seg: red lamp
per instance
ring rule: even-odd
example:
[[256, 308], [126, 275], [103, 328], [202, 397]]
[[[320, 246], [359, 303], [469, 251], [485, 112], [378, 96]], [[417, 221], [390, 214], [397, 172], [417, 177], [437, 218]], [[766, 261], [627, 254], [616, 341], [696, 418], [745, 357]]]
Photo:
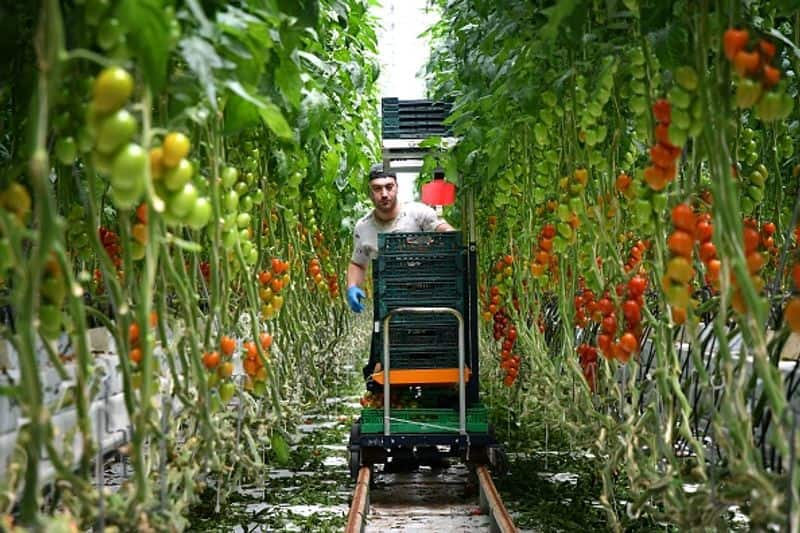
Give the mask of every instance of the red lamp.
[[451, 205], [455, 203], [456, 191], [456, 185], [444, 179], [444, 173], [440, 172], [434, 172], [434, 179], [430, 182], [422, 186], [421, 191], [422, 202], [432, 206], [440, 206]]

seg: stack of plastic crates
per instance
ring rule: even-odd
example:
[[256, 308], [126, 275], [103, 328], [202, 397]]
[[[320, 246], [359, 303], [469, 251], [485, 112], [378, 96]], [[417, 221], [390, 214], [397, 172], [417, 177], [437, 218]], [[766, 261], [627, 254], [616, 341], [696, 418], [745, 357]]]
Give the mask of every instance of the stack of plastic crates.
[[[379, 254], [373, 265], [375, 305], [375, 319], [382, 327], [384, 319], [391, 310], [403, 307], [447, 307], [455, 309], [465, 316], [466, 288], [466, 250], [462, 245], [460, 232], [429, 232], [423, 233], [388, 233], [378, 235]], [[424, 315], [398, 313], [391, 318], [389, 339], [392, 369], [454, 368], [458, 366], [458, 321], [454, 316], [441, 314]], [[384, 361], [382, 334], [377, 333], [374, 345], [380, 355], [379, 360]]]

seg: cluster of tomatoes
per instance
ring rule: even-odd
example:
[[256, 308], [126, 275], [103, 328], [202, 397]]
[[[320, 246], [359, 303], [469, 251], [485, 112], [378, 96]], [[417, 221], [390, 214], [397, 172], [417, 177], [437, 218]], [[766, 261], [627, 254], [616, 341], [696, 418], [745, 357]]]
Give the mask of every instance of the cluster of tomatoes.
[[219, 386], [219, 396], [225, 404], [231, 399], [235, 391], [235, 387], [231, 379], [234, 371], [234, 365], [232, 361], [232, 357], [235, 351], [236, 343], [230, 336], [223, 335], [220, 340], [220, 347], [219, 351], [206, 351], [202, 356], [202, 364], [209, 371], [208, 380], [209, 387], [213, 388]]
[[593, 346], [587, 343], [582, 343], [575, 349], [579, 357], [579, 362], [584, 376], [591, 391], [595, 393], [597, 382], [597, 349]]
[[263, 320], [270, 320], [280, 311], [284, 303], [284, 298], [281, 294], [282, 290], [289, 285], [290, 281], [289, 270], [289, 263], [278, 258], [271, 259], [271, 270], [264, 270], [258, 274], [258, 280], [260, 284], [259, 293], [259, 297], [262, 303], [261, 313]]
[[798, 292], [800, 292], [800, 263], [796, 263], [792, 268], [791, 275], [794, 287], [794, 293], [789, 299], [784, 309], [783, 316], [784, 321], [789, 327], [792, 332], [796, 333], [800, 333], [800, 296], [798, 296]]
[[[691, 302], [691, 288], [690, 284], [695, 275], [692, 260], [696, 237], [703, 242], [702, 246], [710, 247], [714, 246], [710, 239], [710, 234], [714, 232], [709, 223], [708, 235], [695, 231], [697, 220], [694, 212], [688, 204], [680, 203], [672, 209], [671, 216], [673, 231], [668, 238], [667, 243], [671, 256], [667, 264], [666, 271], [662, 279], [662, 286], [668, 303], [671, 307], [672, 318], [674, 323], [681, 324], [686, 320], [688, 308]], [[707, 268], [707, 275], [713, 280], [715, 275], [711, 268]], [[708, 251], [706, 255], [710, 260], [714, 259]]]
[[[129, 355], [129, 359], [136, 367], [141, 361], [143, 353], [141, 346], [142, 338], [140, 325], [134, 320], [130, 325], [128, 329]], [[150, 328], [155, 328], [158, 322], [158, 315], [156, 311], [151, 311], [149, 318], [149, 324]], [[144, 339], [145, 341], [149, 341], [151, 339]]]
[[553, 249], [553, 240], [556, 235], [556, 228], [551, 224], [546, 224], [540, 231], [538, 238], [537, 245], [533, 251], [533, 259], [530, 264], [530, 272], [534, 278], [539, 278], [545, 275], [549, 270], [555, 273], [557, 271], [558, 261], [556, 256], [552, 253]]
[[750, 213], [763, 202], [765, 191], [765, 185], [768, 174], [767, 168], [762, 163], [743, 179], [739, 181], [741, 195], [740, 200], [743, 212]]
[[165, 201], [166, 207], [164, 214], [165, 221], [171, 225], [187, 224], [190, 228], [197, 230], [201, 229], [207, 225], [211, 217], [213, 211], [209, 197], [202, 197], [192, 181], [194, 170], [192, 163], [187, 159], [191, 146], [190, 141], [187, 136], [180, 132], [170, 132], [164, 138], [161, 146], [156, 146], [150, 149], [149, 155], [150, 169], [156, 192]]
[[40, 324], [40, 330], [44, 337], [50, 339], [56, 339], [60, 333], [61, 325], [61, 310], [66, 294], [67, 287], [64, 275], [58, 262], [54, 257], [50, 257], [46, 263], [40, 287], [40, 292], [42, 299], [39, 310]]
[[588, 171], [584, 168], [578, 168], [573, 171], [571, 176], [562, 177], [559, 181], [559, 188], [565, 193], [563, 196], [556, 209], [556, 214], [559, 221], [556, 226], [557, 236], [565, 242], [573, 241], [575, 237], [575, 232], [578, 228], [580, 224], [578, 213], [584, 209], [584, 203], [583, 194], [588, 182]]
[[144, 258], [145, 254], [145, 247], [148, 235], [147, 226], [148, 208], [146, 203], [142, 203], [137, 208], [135, 214], [136, 221], [133, 225], [131, 231], [133, 242], [131, 242], [131, 246], [132, 256], [134, 260], [140, 260]]
[[[255, 342], [248, 341], [243, 344], [243, 355], [242, 362], [246, 377], [244, 388], [258, 395], [264, 394], [266, 388], [266, 382], [268, 377], [268, 373], [263, 361], [259, 356]], [[260, 344], [265, 357], [269, 358], [269, 351], [273, 341], [272, 335], [264, 331], [259, 337]]]
[[649, 241], [645, 241], [639, 240], [632, 246], [625, 264], [623, 266], [625, 273], [629, 273], [634, 271], [640, 267], [644, 256], [650, 246]]
[[617, 286], [615, 291], [618, 298], [622, 302], [621, 310], [624, 320], [622, 333], [618, 335], [620, 325], [617, 316], [617, 308], [608, 290], [598, 301], [590, 289], [583, 287], [581, 294], [575, 297], [574, 301], [576, 312], [575, 323], [586, 329], [590, 320], [600, 325], [600, 331], [597, 337], [597, 346], [607, 359], [615, 359], [625, 364], [638, 351], [641, 334], [642, 308], [644, 304], [644, 296], [647, 286], [647, 279], [642, 275], [636, 274], [625, 285], [621, 284]]
[[210, 283], [211, 275], [211, 267], [209, 261], [204, 260], [199, 263], [199, 269], [202, 276], [206, 283]]
[[671, 105], [670, 122], [666, 132], [669, 143], [679, 148], [684, 146], [689, 136], [697, 136], [702, 130], [705, 123], [702, 103], [697, 93], [699, 79], [695, 70], [690, 66], [683, 65], [676, 68], [673, 73], [676, 82], [670, 90], [668, 96], [668, 100]]
[[93, 165], [101, 174], [109, 175], [111, 187], [111, 199], [118, 208], [131, 209], [140, 199], [146, 188], [147, 172], [147, 154], [141, 146], [133, 141], [138, 129], [138, 121], [125, 107], [134, 90], [134, 80], [126, 70], [115, 65], [102, 70], [94, 81], [92, 88], [92, 99], [89, 105], [87, 116], [87, 130], [93, 143], [92, 160]]
[[[506, 312], [500, 307], [493, 313], [492, 317], [494, 322], [493, 329], [493, 336], [495, 340], [501, 342], [501, 359], [500, 366], [505, 371], [504, 384], [510, 387], [515, 381], [518, 375], [521, 361], [520, 356], [513, 353], [517, 338], [517, 331]], [[499, 298], [499, 289], [496, 285], [489, 290], [493, 298]], [[491, 307], [498, 304], [490, 304]]]
[[772, 64], [776, 61], [776, 45], [766, 39], [752, 37], [747, 29], [728, 28], [723, 37], [723, 45], [726, 58], [730, 61], [738, 76], [736, 91], [736, 105], [742, 108], [748, 108], [755, 106], [756, 115], [761, 119], [767, 121], [787, 118], [793, 106], [792, 98], [783, 90], [778, 88], [781, 78], [781, 70]]
[[121, 250], [120, 239], [117, 233], [103, 226], [99, 226], [98, 233], [102, 245], [106, 253], [111, 260], [113, 265], [119, 270], [122, 266]]
[[651, 164], [644, 171], [644, 179], [652, 190], [661, 191], [677, 176], [677, 160], [681, 157], [682, 149], [670, 142], [669, 130], [671, 122], [671, 103], [665, 99], [659, 99], [653, 105], [653, 114], [657, 122], [655, 129], [656, 144], [652, 146], [650, 150]]
[[620, 172], [615, 180], [615, 185], [614, 183], [615, 190], [629, 200], [633, 198], [635, 194], [635, 189], [631, 186], [633, 182], [631, 176], [624, 171]]
[[339, 286], [338, 279], [335, 273], [331, 273], [323, 274], [322, 265], [318, 257], [313, 257], [309, 262], [307, 272], [311, 286], [316, 288], [321, 291], [327, 291], [333, 299], [339, 297]]
[[[12, 180], [6, 189], [0, 191], [0, 208], [1, 208], [14, 215], [14, 220], [21, 224], [25, 224], [31, 209], [31, 197], [27, 189], [21, 184]], [[4, 235], [0, 232], [0, 283], [2, 283], [3, 276], [6, 270], [12, 267], [12, 260], [11, 243], [8, 237]]]
[[721, 261], [717, 258], [716, 247], [711, 240], [713, 235], [713, 226], [711, 222], [711, 216], [708, 212], [697, 215], [694, 236], [699, 245], [699, 256], [705, 267], [705, 280], [707, 285], [714, 289], [718, 288], [721, 265]]
[[487, 218], [487, 229], [491, 232], [495, 232], [497, 228], [497, 217], [494, 215], [489, 215]]
[[[757, 222], [751, 218], [744, 219], [743, 236], [743, 245], [748, 273], [756, 292], [761, 292], [765, 285], [764, 279], [759, 275], [766, 262], [765, 255], [760, 248], [762, 243], [762, 236], [759, 230]], [[743, 295], [738, 285], [737, 279], [734, 273], [731, 279], [734, 290], [731, 299], [731, 305], [736, 312], [743, 314], [747, 312], [747, 306]]]

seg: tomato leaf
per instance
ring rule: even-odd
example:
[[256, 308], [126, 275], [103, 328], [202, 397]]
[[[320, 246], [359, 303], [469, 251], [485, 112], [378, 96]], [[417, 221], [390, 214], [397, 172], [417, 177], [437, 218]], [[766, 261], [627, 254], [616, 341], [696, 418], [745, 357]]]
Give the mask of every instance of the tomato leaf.
[[154, 93], [158, 92], [166, 83], [167, 64], [170, 47], [168, 19], [165, 15], [161, 0], [122, 0], [117, 9], [117, 15], [121, 24], [127, 29], [126, 39], [133, 56], [140, 58], [146, 81]]
[[262, 119], [269, 129], [280, 138], [284, 140], [294, 140], [294, 133], [278, 106], [271, 102], [267, 102], [259, 111]]
[[217, 108], [216, 96], [217, 92], [214, 75], [214, 70], [230, 65], [221, 59], [212, 45], [206, 40], [198, 36], [193, 36], [185, 39], [181, 40], [179, 45], [181, 53], [189, 68], [197, 77], [200, 83], [204, 89], [210, 105], [216, 110]]

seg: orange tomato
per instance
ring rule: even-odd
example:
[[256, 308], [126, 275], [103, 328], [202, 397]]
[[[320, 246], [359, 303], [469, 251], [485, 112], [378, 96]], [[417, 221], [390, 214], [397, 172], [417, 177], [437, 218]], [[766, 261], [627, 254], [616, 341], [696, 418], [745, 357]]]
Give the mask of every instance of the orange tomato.
[[694, 240], [690, 234], [685, 231], [677, 230], [672, 233], [669, 237], [667, 243], [669, 250], [676, 255], [686, 258], [691, 258], [693, 248], [694, 244]]
[[132, 346], [138, 343], [140, 335], [140, 329], [137, 323], [134, 322], [129, 325], [128, 336], [129, 342]]
[[261, 345], [264, 350], [268, 350], [271, 347], [273, 339], [272, 335], [266, 332], [262, 332], [264, 333], [261, 333], [260, 338]]
[[225, 335], [220, 338], [220, 349], [223, 354], [227, 356], [231, 356], [235, 349], [235, 341], [231, 338]]
[[219, 352], [215, 351], [210, 352], [205, 352], [202, 357], [202, 362], [205, 368], [209, 370], [213, 370], [219, 365], [220, 361], [220, 357]]
[[682, 203], [677, 205], [672, 209], [671, 216], [672, 223], [676, 229], [680, 229], [692, 235], [695, 227], [695, 217], [694, 213], [689, 205]]

